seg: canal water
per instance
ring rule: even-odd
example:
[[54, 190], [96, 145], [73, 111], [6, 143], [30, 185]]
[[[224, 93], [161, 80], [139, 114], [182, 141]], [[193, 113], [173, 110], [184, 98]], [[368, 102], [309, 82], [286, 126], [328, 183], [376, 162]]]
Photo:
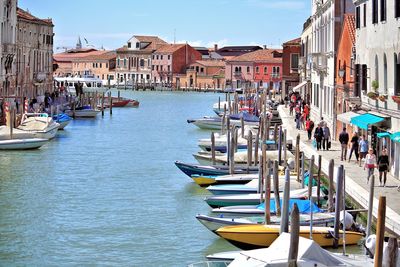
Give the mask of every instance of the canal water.
[[212, 234], [194, 218], [197, 213], [207, 214], [210, 209], [203, 200], [207, 192], [196, 185], [173, 164], [175, 160], [194, 162], [192, 154], [198, 150], [197, 139], [207, 137], [211, 134], [187, 123], [185, 119], [212, 114], [212, 104], [224, 95], [204, 93], [141, 92], [121, 91], [121, 95], [140, 100], [140, 108], [115, 108], [111, 117], [107, 112], [104, 118], [75, 120], [50, 143], [38, 150], [19, 152], [0, 152], [0, 266], [60, 266], [95, 265], [130, 266], [185, 266], [190, 263], [203, 260], [205, 255], [235, 248]]

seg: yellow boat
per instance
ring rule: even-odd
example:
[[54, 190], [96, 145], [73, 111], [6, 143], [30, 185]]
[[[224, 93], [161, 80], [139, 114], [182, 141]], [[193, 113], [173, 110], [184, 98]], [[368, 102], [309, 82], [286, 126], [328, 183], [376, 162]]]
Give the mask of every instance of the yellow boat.
[[[234, 226], [228, 226], [222, 227], [217, 230], [217, 234], [239, 248], [244, 249], [252, 249], [268, 247], [279, 237], [280, 225], [236, 225]], [[312, 239], [318, 244], [323, 247], [333, 246], [334, 239], [333, 236], [333, 228], [329, 227], [312, 227]], [[346, 245], [356, 245], [363, 236], [363, 233], [351, 231], [346, 231], [345, 235], [346, 239]], [[310, 238], [310, 226], [300, 226], [300, 236], [306, 238]], [[340, 236], [339, 245], [343, 244], [343, 233], [340, 229], [339, 236]]]
[[216, 177], [208, 176], [196, 175], [192, 175], [191, 177], [195, 183], [203, 187], [211, 185], [215, 183], [216, 183], [215, 178]]

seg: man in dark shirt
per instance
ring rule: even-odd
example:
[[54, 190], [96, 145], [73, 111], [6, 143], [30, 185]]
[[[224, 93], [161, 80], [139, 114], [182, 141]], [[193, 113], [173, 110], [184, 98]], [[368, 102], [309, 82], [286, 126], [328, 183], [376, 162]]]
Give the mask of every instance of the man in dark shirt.
[[346, 127], [343, 127], [343, 131], [340, 133], [339, 137], [339, 141], [341, 144], [341, 161], [343, 161], [343, 157], [345, 161], [347, 157], [347, 150], [349, 139], [349, 135], [346, 131]]

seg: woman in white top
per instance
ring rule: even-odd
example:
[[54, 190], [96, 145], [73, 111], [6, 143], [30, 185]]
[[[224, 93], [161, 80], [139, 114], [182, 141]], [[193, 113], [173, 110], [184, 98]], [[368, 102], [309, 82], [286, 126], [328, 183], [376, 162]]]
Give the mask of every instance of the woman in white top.
[[367, 181], [368, 184], [370, 176], [374, 174], [374, 170], [377, 166], [377, 161], [376, 156], [372, 148], [370, 148], [367, 155], [366, 156], [365, 158], [364, 171], [367, 167], [368, 172]]

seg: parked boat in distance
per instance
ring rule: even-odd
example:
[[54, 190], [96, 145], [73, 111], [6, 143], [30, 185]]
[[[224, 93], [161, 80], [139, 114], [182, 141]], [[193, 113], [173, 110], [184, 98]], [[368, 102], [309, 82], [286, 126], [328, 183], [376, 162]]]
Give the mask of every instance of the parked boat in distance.
[[103, 83], [101, 79], [96, 77], [95, 75], [88, 71], [83, 74], [85, 75], [78, 76], [78, 75], [74, 76], [70, 76], [54, 77], [55, 86], [59, 88], [64, 88], [64, 90], [67, 90], [68, 94], [76, 95], [76, 88], [82, 87], [82, 93], [95, 93], [93, 92], [103, 93], [108, 92], [109, 88], [103, 86]]
[[77, 118], [95, 118], [100, 112], [100, 110], [96, 109], [94, 109], [90, 106], [88, 105], [84, 105], [86, 106], [79, 107], [74, 110], [66, 110], [66, 113], [70, 116]]
[[72, 118], [66, 114], [64, 113], [59, 113], [61, 114], [54, 115], [53, 118], [54, 121], [60, 124], [59, 128], [57, 129], [62, 130], [72, 121]]

